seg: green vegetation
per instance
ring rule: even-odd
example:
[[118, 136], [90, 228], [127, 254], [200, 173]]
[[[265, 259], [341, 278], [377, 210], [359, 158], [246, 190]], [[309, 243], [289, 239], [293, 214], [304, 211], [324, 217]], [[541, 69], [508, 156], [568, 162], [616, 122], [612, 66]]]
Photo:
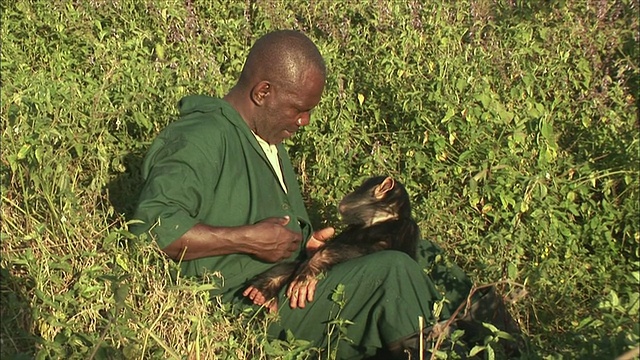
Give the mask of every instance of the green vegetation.
[[93, 358], [274, 359], [306, 353], [304, 340], [265, 341], [265, 318], [229, 315], [225, 306], [207, 293], [221, 281], [215, 274], [199, 283], [171, 275], [177, 268], [153, 245], [128, 233], [127, 224], [140, 182], [138, 168], [151, 139], [176, 115], [176, 101], [191, 93], [224, 94], [239, 73], [249, 45], [259, 35], [276, 28], [303, 29], [317, 42], [330, 67], [326, 92], [310, 126], [289, 143], [315, 224], [337, 224], [335, 203], [363, 177], [386, 172], [399, 177], [410, 191], [424, 236], [437, 242], [479, 285], [508, 279], [499, 290], [512, 301], [508, 307], [529, 337], [524, 359], [612, 358], [639, 344], [640, 237], [639, 54], [638, 0], [566, 0], [562, 1], [466, 0], [452, 2], [352, 0], [288, 1], [59, 1], [28, 0], [2, 3], [1, 36], [2, 209], [0, 278], [0, 359]]

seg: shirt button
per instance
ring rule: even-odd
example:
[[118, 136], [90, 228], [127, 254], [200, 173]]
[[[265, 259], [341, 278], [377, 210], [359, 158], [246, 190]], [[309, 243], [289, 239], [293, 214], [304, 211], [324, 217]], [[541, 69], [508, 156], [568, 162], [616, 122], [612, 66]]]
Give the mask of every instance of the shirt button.
[[284, 204], [283, 202], [282, 207], [284, 210], [289, 210], [290, 208], [289, 204], [285, 203]]

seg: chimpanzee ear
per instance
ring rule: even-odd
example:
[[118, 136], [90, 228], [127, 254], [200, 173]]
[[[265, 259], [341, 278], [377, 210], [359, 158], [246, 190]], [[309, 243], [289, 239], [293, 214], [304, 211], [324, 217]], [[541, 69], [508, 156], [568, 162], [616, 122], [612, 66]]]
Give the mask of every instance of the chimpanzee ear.
[[380, 199], [383, 198], [386, 193], [394, 188], [395, 184], [394, 178], [388, 177], [382, 181], [382, 183], [375, 188], [374, 195], [376, 199]]

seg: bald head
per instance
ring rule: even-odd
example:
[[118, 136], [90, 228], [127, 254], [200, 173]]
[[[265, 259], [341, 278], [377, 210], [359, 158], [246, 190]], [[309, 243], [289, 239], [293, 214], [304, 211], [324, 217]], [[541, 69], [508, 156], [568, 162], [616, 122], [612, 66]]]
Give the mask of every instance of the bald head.
[[326, 79], [326, 68], [323, 58], [314, 43], [301, 32], [285, 30], [270, 33], [257, 40], [251, 49], [245, 63], [239, 80], [224, 98], [240, 115], [254, 133], [270, 144], [277, 144], [290, 137], [300, 128], [309, 124], [311, 117], [311, 110], [317, 106], [321, 98]]
[[238, 85], [243, 86], [250, 86], [257, 81], [283, 82], [294, 83], [298, 81], [305, 71], [313, 69], [319, 71], [324, 77], [326, 73], [326, 67], [323, 59], [315, 44], [301, 32], [290, 30], [282, 30], [269, 33], [263, 36], [256, 41], [250, 51], [243, 68]]

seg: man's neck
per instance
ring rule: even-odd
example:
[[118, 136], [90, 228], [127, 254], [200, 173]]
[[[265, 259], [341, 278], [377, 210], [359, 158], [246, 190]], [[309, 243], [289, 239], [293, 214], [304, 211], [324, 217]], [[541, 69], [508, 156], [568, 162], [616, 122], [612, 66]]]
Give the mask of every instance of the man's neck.
[[243, 97], [244, 91], [241, 91], [236, 84], [222, 99], [227, 102], [239, 113], [241, 117], [249, 127], [255, 134], [256, 128], [255, 124], [250, 123], [248, 119], [252, 118], [247, 112], [248, 106], [243, 103], [250, 100]]

